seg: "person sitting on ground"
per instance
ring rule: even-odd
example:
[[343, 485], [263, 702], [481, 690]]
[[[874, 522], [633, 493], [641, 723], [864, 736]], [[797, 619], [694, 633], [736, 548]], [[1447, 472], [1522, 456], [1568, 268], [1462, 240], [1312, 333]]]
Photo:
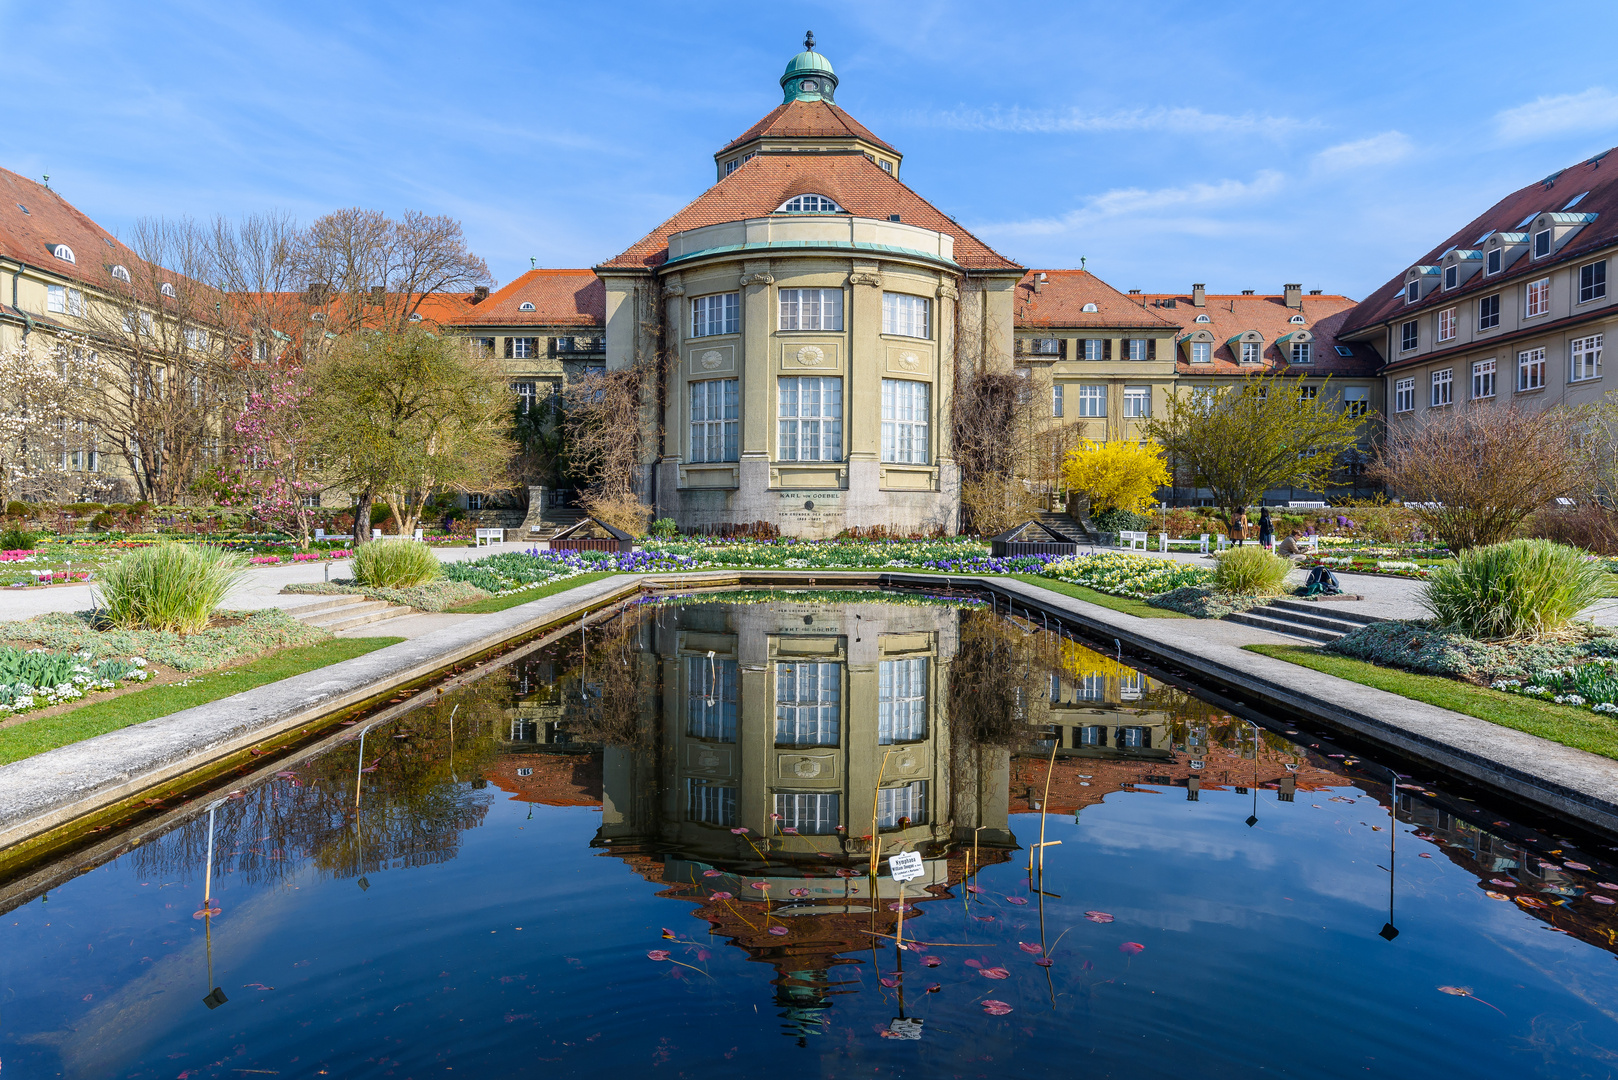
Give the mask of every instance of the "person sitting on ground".
[[1304, 548], [1296, 542], [1296, 533], [1290, 533], [1275, 546], [1275, 554], [1289, 558], [1304, 555]]

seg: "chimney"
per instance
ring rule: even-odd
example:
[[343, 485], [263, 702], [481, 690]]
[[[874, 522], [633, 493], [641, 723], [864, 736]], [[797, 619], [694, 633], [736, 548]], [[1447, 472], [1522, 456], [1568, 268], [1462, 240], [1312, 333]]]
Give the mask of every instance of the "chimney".
[[1048, 279], [1048, 275], [1044, 272], [1039, 272], [1034, 275], [1033, 290], [1036, 295], [1040, 294], [1044, 285]]
[[1241, 295], [1250, 296], [1255, 295], [1255, 290], [1251, 289], [1241, 289]]
[[369, 299], [370, 303], [378, 305], [385, 303], [386, 297], [386, 287], [381, 285], [373, 286], [369, 289]]
[[325, 301], [330, 287], [324, 282], [310, 282], [307, 287], [306, 298], [309, 303], [321, 303]]
[[489, 295], [489, 287], [480, 285], [474, 287], [471, 303], [475, 305], [487, 299]]
[[1205, 284], [1197, 283], [1192, 286], [1191, 298], [1194, 307], [1201, 308], [1206, 307], [1206, 299]]
[[1284, 285], [1285, 306], [1295, 309], [1301, 309], [1302, 289], [1301, 283], [1294, 283]]
[[1314, 296], [1318, 296], [1323, 294], [1323, 290], [1319, 289], [1313, 289], [1309, 291], [1309, 295]]

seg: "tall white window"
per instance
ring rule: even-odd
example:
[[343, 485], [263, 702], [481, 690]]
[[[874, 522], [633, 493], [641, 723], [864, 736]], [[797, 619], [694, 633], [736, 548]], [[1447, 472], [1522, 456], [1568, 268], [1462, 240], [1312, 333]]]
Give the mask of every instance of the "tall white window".
[[520, 382], [513, 382], [509, 385], [518, 398], [518, 413], [525, 414], [530, 412], [534, 406], [536, 399], [536, 383], [531, 381], [522, 381]]
[[1301, 401], [1313, 401], [1317, 399], [1319, 387], [1315, 385], [1304, 385], [1299, 387], [1299, 396]]
[[1212, 362], [1212, 342], [1192, 342], [1190, 362], [1194, 364], [1207, 364]]
[[1480, 298], [1478, 309], [1478, 325], [1480, 331], [1496, 328], [1499, 324], [1499, 294]]
[[1241, 354], [1240, 359], [1242, 363], [1259, 363], [1262, 358], [1262, 343], [1256, 342], [1242, 342], [1241, 347]]
[[883, 333], [920, 338], [930, 338], [930, 302], [928, 298], [899, 293], [883, 292]]
[[1438, 323], [1437, 340], [1441, 342], [1452, 340], [1456, 335], [1456, 322], [1457, 308], [1443, 309], [1438, 314]]
[[708, 656], [687, 656], [686, 661], [687, 685], [687, 734], [691, 737], [726, 743], [735, 743], [737, 724], [737, 662]]
[[719, 462], [739, 460], [738, 379], [721, 379], [699, 381], [691, 384], [691, 421], [690, 458], [691, 462]]
[[1342, 392], [1342, 400], [1346, 414], [1352, 417], [1362, 417], [1368, 412], [1369, 402], [1369, 389], [1365, 387], [1347, 387]]
[[1082, 343], [1082, 359], [1089, 361], [1100, 361], [1103, 357], [1103, 341], [1099, 339], [1084, 339]]
[[1570, 378], [1574, 381], [1594, 379], [1600, 377], [1600, 363], [1603, 344], [1603, 334], [1596, 334], [1571, 341], [1571, 357]]
[[883, 379], [881, 387], [882, 399], [882, 458], [883, 462], [925, 464], [929, 459], [929, 424], [930, 384], [915, 381]]
[[1437, 407], [1450, 405], [1453, 400], [1453, 368], [1432, 372], [1430, 406]]
[[841, 702], [841, 665], [832, 663], [782, 661], [776, 667], [776, 746], [839, 746]]
[[687, 812], [688, 820], [724, 827], [735, 827], [736, 815], [738, 788], [731, 786], [717, 786], [695, 777], [687, 777]]
[[1473, 400], [1495, 398], [1496, 363], [1494, 359], [1474, 362], [1472, 366], [1472, 396]]
[[1079, 387], [1078, 416], [1089, 418], [1101, 418], [1106, 416], [1107, 385], [1101, 384], [1084, 384]]
[[1579, 289], [1578, 302], [1583, 303], [1606, 297], [1606, 261], [1601, 261], [1579, 267]]
[[1123, 415], [1127, 418], [1143, 418], [1151, 416], [1151, 386], [1126, 386], [1124, 390], [1123, 405]]
[[67, 291], [67, 313], [74, 316], [84, 317], [85, 311], [82, 290], [69, 287]]
[[1528, 283], [1526, 290], [1525, 317], [1534, 317], [1546, 314], [1549, 310], [1550, 286], [1549, 277]]
[[537, 354], [537, 338], [531, 337], [506, 338], [505, 354], [507, 358], [522, 359], [535, 358]]
[[1397, 380], [1395, 387], [1395, 413], [1411, 412], [1414, 408], [1414, 395], [1415, 379], [1411, 377]]
[[1052, 416], [1056, 418], [1060, 418], [1064, 416], [1064, 385], [1060, 383], [1053, 383], [1052, 390]]
[[1127, 339], [1125, 343], [1127, 359], [1133, 361], [1142, 361], [1148, 359], [1148, 345], [1146, 339]]
[[1313, 363], [1312, 342], [1293, 342], [1291, 348], [1291, 363], [1297, 365], [1307, 365]]
[[882, 788], [878, 791], [877, 824], [880, 829], [898, 828], [905, 819], [912, 825], [923, 823], [927, 820], [927, 781], [919, 780], [900, 787]]
[[732, 292], [693, 298], [691, 302], [691, 337], [698, 337], [739, 333], [739, 293]]
[[801, 835], [832, 835], [839, 824], [839, 794], [835, 792], [812, 792], [808, 793], [776, 793], [774, 797], [776, 814], [783, 829], [789, 828]]
[[1401, 351], [1410, 351], [1416, 349], [1419, 343], [1419, 328], [1417, 320], [1411, 320], [1401, 324], [1400, 345]]
[[780, 289], [779, 294], [779, 330], [832, 330], [839, 331], [843, 329], [843, 291], [839, 289]]
[[837, 461], [841, 455], [841, 420], [842, 380], [834, 377], [781, 377], [778, 384], [779, 460], [816, 461]]
[[1543, 347], [1523, 351], [1518, 354], [1518, 375], [1517, 388], [1518, 392], [1542, 389], [1546, 384], [1546, 351]]
[[881, 661], [879, 667], [878, 745], [921, 741], [927, 737], [927, 702], [928, 658], [920, 657], [908, 659]]

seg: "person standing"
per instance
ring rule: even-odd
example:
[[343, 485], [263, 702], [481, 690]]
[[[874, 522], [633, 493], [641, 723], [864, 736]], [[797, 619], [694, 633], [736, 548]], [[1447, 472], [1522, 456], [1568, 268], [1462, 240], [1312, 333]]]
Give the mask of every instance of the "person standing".
[[1261, 510], [1259, 522], [1259, 544], [1267, 549], [1271, 548], [1274, 540], [1273, 525], [1268, 508], [1264, 506]]
[[1231, 538], [1234, 546], [1243, 546], [1248, 525], [1248, 519], [1245, 509], [1239, 511], [1231, 526]]

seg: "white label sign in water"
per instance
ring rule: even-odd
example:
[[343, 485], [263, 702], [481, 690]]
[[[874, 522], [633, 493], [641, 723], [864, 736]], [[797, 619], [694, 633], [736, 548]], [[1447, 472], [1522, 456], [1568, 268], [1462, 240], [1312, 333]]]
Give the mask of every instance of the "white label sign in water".
[[895, 881], [903, 882], [920, 877], [924, 874], [923, 860], [920, 854], [912, 851], [892, 855], [889, 859], [889, 868], [891, 876]]

